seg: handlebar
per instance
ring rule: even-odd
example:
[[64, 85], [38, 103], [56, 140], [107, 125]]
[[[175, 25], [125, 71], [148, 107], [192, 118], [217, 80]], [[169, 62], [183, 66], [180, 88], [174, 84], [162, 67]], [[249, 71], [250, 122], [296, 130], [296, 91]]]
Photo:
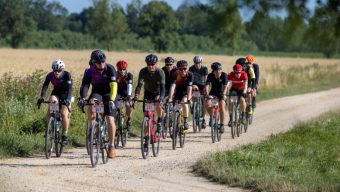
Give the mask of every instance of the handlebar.
[[[66, 105], [63, 101], [59, 101], [59, 105], [65, 105], [67, 108], [70, 113], [71, 111], [68, 105]], [[41, 102], [44, 103], [48, 104], [53, 103], [58, 104], [56, 102], [46, 101]], [[40, 109], [40, 105], [39, 104], [38, 109]]]

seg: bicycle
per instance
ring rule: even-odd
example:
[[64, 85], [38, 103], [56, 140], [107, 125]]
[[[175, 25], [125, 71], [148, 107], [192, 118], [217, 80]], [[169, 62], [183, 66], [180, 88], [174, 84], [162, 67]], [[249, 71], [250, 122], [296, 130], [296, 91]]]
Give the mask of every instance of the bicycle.
[[231, 128], [231, 133], [233, 140], [235, 137], [235, 136], [239, 137], [242, 132], [242, 128], [244, 125], [242, 121], [242, 113], [240, 107], [240, 97], [235, 95], [227, 95], [230, 96], [232, 108]]
[[[101, 153], [102, 159], [103, 164], [106, 164], [108, 161], [108, 147], [109, 139], [107, 131], [107, 124], [104, 117], [102, 117], [102, 116], [104, 112], [104, 103], [97, 100], [94, 100], [94, 104], [89, 103], [84, 105], [90, 105], [92, 106], [92, 110], [95, 114], [95, 120], [91, 123], [92, 127], [88, 126], [87, 135], [87, 140], [86, 140], [89, 152], [92, 167], [94, 167], [98, 164], [99, 158], [99, 153]], [[85, 113], [84, 108], [82, 108], [83, 113]]]
[[157, 127], [156, 129], [154, 128], [158, 126], [157, 125], [155, 106], [156, 101], [146, 100], [138, 100], [135, 102], [142, 102], [144, 107], [144, 115], [141, 132], [141, 150], [143, 159], [144, 159], [148, 158], [150, 145], [152, 146], [153, 157], [157, 157], [158, 156], [160, 147], [161, 133], [157, 131]]
[[125, 115], [123, 110], [124, 106], [124, 102], [126, 101], [126, 98], [120, 98], [119, 100], [118, 98], [117, 109], [117, 113], [115, 121], [117, 129], [116, 131], [115, 138], [115, 143], [114, 141], [115, 148], [117, 148], [119, 147], [119, 143], [121, 143], [121, 146], [124, 147], [126, 146], [128, 134], [128, 130], [126, 126], [126, 124]]
[[201, 132], [202, 128], [203, 119], [202, 112], [202, 104], [200, 91], [192, 91], [193, 102], [192, 107], [192, 113], [193, 127], [193, 131], [194, 133]]
[[209, 96], [210, 99], [211, 97], [211, 104], [213, 108], [212, 114], [211, 119], [212, 117], [212, 122], [211, 133], [212, 143], [216, 143], [214, 142], [217, 141], [219, 142], [221, 139], [221, 134], [219, 124], [220, 117], [219, 104], [219, 99], [215, 96]]
[[180, 147], [183, 148], [185, 143], [185, 138], [186, 134], [184, 130], [184, 123], [183, 112], [183, 108], [181, 104], [189, 104], [189, 102], [181, 102], [181, 100], [175, 100], [173, 103], [174, 106], [173, 109], [174, 114], [173, 119], [173, 128], [171, 138], [172, 136], [172, 149], [174, 150], [176, 149], [177, 141], [177, 136], [179, 137]]
[[[64, 146], [64, 144], [61, 137], [62, 133], [60, 133], [62, 129], [60, 129], [61, 127], [62, 118], [60, 112], [61, 105], [65, 105], [62, 101], [59, 101], [59, 103], [55, 102], [46, 101], [42, 102], [45, 103], [49, 104], [48, 108], [49, 108], [50, 117], [48, 121], [47, 128], [44, 135], [45, 139], [45, 153], [46, 159], [49, 159], [54, 150], [56, 154], [56, 157], [60, 157], [63, 152]], [[68, 106], [66, 104], [68, 111], [71, 112]], [[40, 105], [37, 107], [40, 108]]]

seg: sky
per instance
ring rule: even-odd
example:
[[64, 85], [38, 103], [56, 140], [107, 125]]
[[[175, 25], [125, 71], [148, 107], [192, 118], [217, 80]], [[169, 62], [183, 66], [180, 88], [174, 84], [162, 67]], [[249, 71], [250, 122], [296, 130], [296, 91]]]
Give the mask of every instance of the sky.
[[[47, 0], [50, 2], [54, 1], [59, 2], [65, 7], [66, 7], [69, 13], [79, 13], [85, 8], [92, 6], [92, 0]], [[166, 2], [175, 10], [182, 4], [184, 0], [163, 0]], [[125, 9], [127, 4], [131, 2], [131, 0], [116, 0], [116, 2], [117, 2]], [[205, 3], [209, 2], [207, 1], [209, 0], [200, 0], [200, 2]], [[148, 0], [142, 0], [142, 1], [144, 4], [150, 1]]]

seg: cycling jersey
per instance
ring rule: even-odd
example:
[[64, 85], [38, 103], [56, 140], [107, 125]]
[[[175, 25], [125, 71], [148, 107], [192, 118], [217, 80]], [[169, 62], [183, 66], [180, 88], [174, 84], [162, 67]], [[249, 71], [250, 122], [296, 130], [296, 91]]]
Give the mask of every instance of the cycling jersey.
[[251, 65], [247, 64], [245, 71], [247, 73], [248, 77], [248, 88], [250, 88], [254, 89], [255, 87], [255, 73], [253, 67]]
[[227, 85], [228, 81], [228, 77], [226, 73], [222, 72], [220, 77], [218, 78], [216, 78], [213, 72], [208, 75], [206, 85], [211, 84], [211, 88], [209, 94], [214, 96], [221, 97], [221, 96], [223, 93], [223, 87]]
[[52, 91], [51, 95], [55, 95], [58, 96], [59, 99], [64, 100], [62, 99], [67, 99], [70, 101], [71, 101], [72, 93], [72, 81], [70, 73], [66, 71], [62, 71], [59, 77], [56, 77], [53, 72], [48, 73], [43, 84], [43, 86], [41, 92], [41, 98], [44, 98], [50, 82], [51, 82], [54, 87], [53, 91]]
[[197, 69], [193, 64], [189, 69], [189, 71], [193, 73], [193, 84], [198, 86], [203, 89], [206, 82], [205, 81], [205, 76], [208, 75], [208, 71], [207, 67], [203, 66], [200, 67], [200, 69]]
[[187, 95], [188, 94], [187, 90], [188, 86], [192, 86], [193, 82], [193, 75], [189, 70], [187, 73], [184, 77], [181, 76], [179, 70], [176, 70], [173, 75], [172, 78], [172, 84], [174, 84], [176, 85], [175, 92], [175, 99], [179, 99], [181, 100], [183, 96]]
[[95, 66], [93, 66], [85, 70], [84, 75], [82, 80], [82, 84], [80, 90], [80, 96], [81, 98], [85, 98], [87, 94], [90, 84], [92, 85], [92, 91], [91, 96], [93, 93], [97, 93], [103, 96], [104, 100], [112, 100], [112, 93], [111, 88], [112, 83], [116, 83], [117, 73], [114, 67], [110, 64], [105, 64], [105, 65], [104, 69], [102, 73], [97, 70]]
[[259, 69], [259, 65], [255, 63], [252, 64], [254, 70], [255, 76], [255, 88], [259, 87], [258, 86], [259, 80], [260, 76], [259, 78], [260, 73]]
[[147, 67], [145, 67], [141, 69], [139, 73], [137, 86], [135, 92], [137, 94], [139, 94], [141, 90], [141, 88], [144, 82], [144, 97], [146, 93], [148, 93], [156, 96], [159, 95], [160, 97], [164, 97], [165, 93], [165, 75], [163, 70], [159, 68], [156, 68], [156, 71], [151, 73], [152, 72], [149, 72]]
[[170, 87], [171, 87], [172, 79], [172, 75], [176, 70], [178, 68], [174, 67], [173, 68], [170, 72], [168, 71], [166, 66], [165, 66], [163, 67], [162, 68], [163, 72], [164, 70], [165, 78], [165, 95], [166, 97], [169, 93]]
[[132, 88], [133, 79], [133, 75], [129, 72], [127, 73], [123, 76], [118, 75], [117, 81], [118, 83], [118, 94], [122, 97], [132, 96], [131, 95], [131, 93], [128, 93], [129, 85], [129, 83]]
[[243, 71], [241, 71], [241, 73], [240, 78], [239, 76], [238, 78], [234, 72], [230, 72], [228, 75], [228, 80], [231, 81], [232, 85], [231, 88], [239, 90], [241, 89], [245, 89], [245, 83], [248, 79], [247, 73]]

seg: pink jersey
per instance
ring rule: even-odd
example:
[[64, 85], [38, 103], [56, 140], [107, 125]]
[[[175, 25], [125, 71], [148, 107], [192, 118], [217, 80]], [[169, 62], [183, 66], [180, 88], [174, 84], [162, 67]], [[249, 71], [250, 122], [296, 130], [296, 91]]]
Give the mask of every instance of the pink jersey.
[[238, 79], [235, 73], [236, 72], [230, 72], [228, 75], [228, 82], [229, 80], [232, 84], [232, 88], [237, 89], [244, 89], [245, 87], [245, 83], [248, 79], [247, 73], [243, 71], [241, 71], [241, 74], [239, 78]]

